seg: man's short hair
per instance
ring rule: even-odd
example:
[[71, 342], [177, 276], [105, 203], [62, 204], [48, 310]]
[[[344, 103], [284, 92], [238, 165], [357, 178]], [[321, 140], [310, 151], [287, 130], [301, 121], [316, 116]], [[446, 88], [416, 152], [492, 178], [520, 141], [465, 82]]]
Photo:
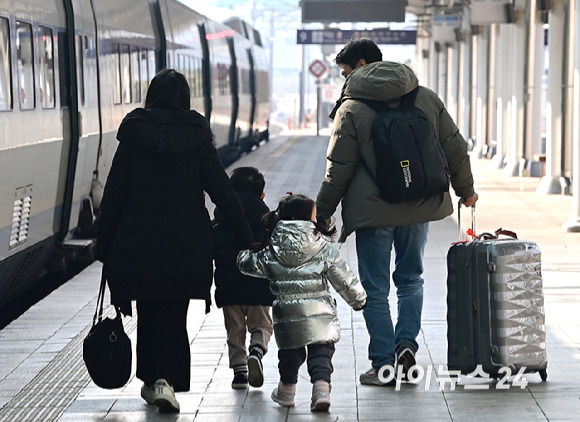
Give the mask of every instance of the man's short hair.
[[265, 180], [263, 176], [257, 168], [248, 166], [249, 167], [241, 167], [234, 169], [230, 178], [232, 182], [234, 190], [237, 192], [251, 192], [260, 195], [264, 192]]
[[363, 39], [350, 40], [336, 56], [335, 61], [338, 65], [345, 64], [349, 66], [353, 69], [355, 68], [357, 63], [360, 59], [364, 59], [367, 64], [375, 62], [382, 61], [382, 54], [376, 43], [370, 39]]

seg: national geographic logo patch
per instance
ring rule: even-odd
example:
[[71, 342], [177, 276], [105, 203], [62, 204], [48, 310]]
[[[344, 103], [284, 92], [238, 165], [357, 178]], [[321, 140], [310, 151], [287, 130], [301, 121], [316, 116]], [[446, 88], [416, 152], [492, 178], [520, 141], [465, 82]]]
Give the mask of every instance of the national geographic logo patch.
[[408, 188], [410, 187], [410, 183], [412, 182], [412, 178], [410, 168], [410, 163], [408, 160], [404, 160], [400, 162], [402, 169], [405, 182], [405, 187]]

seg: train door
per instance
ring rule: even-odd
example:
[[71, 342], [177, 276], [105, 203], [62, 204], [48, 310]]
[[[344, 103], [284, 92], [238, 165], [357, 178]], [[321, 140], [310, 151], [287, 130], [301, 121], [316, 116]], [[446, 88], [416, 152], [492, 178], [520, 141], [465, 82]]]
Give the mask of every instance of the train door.
[[231, 130], [233, 103], [233, 97], [231, 79], [231, 73], [232, 59], [228, 39], [235, 32], [230, 28], [212, 21], [206, 21], [204, 25], [208, 56], [209, 76], [208, 94], [211, 98], [211, 107], [210, 122], [214, 135], [214, 142], [221, 159], [225, 163], [230, 161], [236, 153], [236, 149], [230, 137]]
[[97, 52], [96, 24], [90, 0], [73, 0], [74, 18], [75, 25], [74, 34], [74, 54], [76, 78], [76, 98], [78, 110], [78, 129], [79, 135], [76, 166], [74, 174], [74, 184], [69, 227], [76, 227], [76, 235], [82, 237], [89, 237], [94, 236], [95, 215], [93, 211], [100, 204], [100, 192], [93, 196], [93, 189], [94, 181], [98, 179], [97, 170], [101, 145], [101, 123], [99, 89], [100, 82], [98, 69]]
[[237, 113], [235, 121], [233, 122], [235, 126], [234, 143], [239, 146], [244, 151], [249, 151], [254, 143], [251, 137], [251, 101], [250, 78], [250, 64], [247, 49], [250, 44], [250, 40], [237, 33], [231, 38], [232, 48], [232, 61], [235, 66], [232, 67], [235, 72], [233, 76], [232, 91], [236, 97]]

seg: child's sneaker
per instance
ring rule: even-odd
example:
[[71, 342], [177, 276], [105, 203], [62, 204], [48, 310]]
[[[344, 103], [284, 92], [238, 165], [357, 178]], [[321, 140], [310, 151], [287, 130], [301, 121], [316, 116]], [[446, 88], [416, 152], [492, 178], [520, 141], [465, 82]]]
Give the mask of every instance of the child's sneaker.
[[328, 410], [330, 406], [330, 397], [331, 385], [327, 382], [323, 380], [317, 380], [313, 385], [311, 404], [311, 411], [316, 412], [323, 412]]
[[235, 371], [234, 373], [234, 377], [231, 385], [233, 389], [247, 389], [248, 387], [248, 375], [247, 371]]
[[263, 369], [262, 360], [263, 352], [261, 348], [256, 346], [251, 348], [248, 359], [247, 363], [249, 371], [249, 384], [253, 387], [261, 387], [264, 382]]
[[284, 384], [280, 381], [277, 388], [273, 390], [271, 397], [273, 401], [284, 407], [294, 407], [295, 403], [294, 399], [296, 390], [296, 384]]
[[159, 409], [159, 413], [176, 413], [180, 411], [180, 406], [177, 400], [176, 400], [173, 387], [164, 379], [158, 379], [153, 387], [154, 391], [154, 403]]

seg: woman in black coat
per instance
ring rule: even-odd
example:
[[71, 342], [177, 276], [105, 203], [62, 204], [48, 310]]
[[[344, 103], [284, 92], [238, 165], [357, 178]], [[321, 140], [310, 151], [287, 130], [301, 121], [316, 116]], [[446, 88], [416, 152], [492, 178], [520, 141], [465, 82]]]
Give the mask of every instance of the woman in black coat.
[[212, 143], [212, 132], [206, 119], [190, 107], [190, 91], [185, 77], [171, 68], [158, 73], [152, 80], [146, 97], [145, 108], [137, 108], [128, 114], [119, 127], [117, 138], [120, 142], [107, 180], [101, 205], [96, 254], [97, 259], [103, 262], [111, 292], [111, 303], [121, 306], [125, 313], [130, 313], [130, 301], [137, 300], [137, 377], [144, 382], [140, 395], [150, 404], [156, 404], [162, 412], [179, 412], [179, 406], [173, 392], [190, 391], [190, 352], [186, 326], [187, 312], [190, 299], [206, 300], [206, 311], [209, 311], [213, 267], [212, 262], [212, 235], [209, 215], [205, 205], [204, 191], [208, 193], [212, 202], [222, 210], [240, 244], [249, 246], [253, 241], [252, 234], [235, 192]]

